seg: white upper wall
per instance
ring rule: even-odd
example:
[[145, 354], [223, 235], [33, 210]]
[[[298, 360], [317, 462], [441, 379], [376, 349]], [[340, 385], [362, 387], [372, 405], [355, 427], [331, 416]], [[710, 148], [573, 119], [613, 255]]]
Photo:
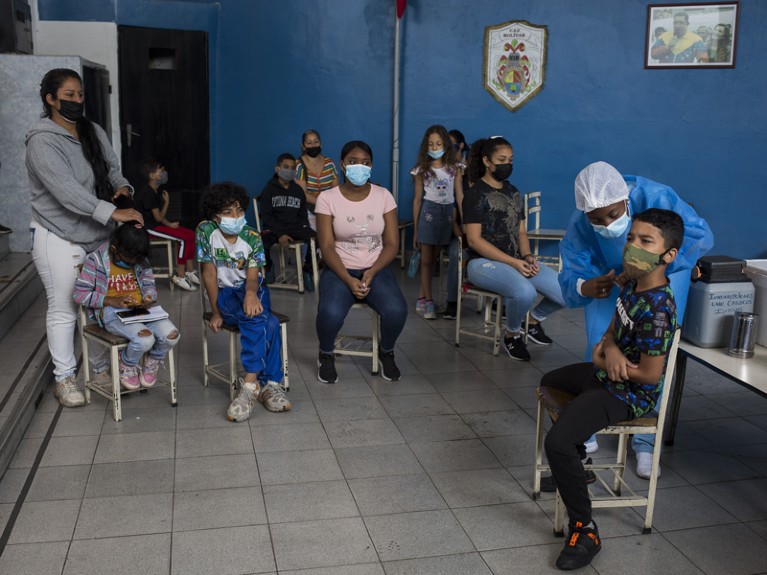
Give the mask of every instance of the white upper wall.
[[121, 144], [120, 131], [117, 27], [115, 23], [95, 22], [39, 21], [35, 4], [33, 13], [34, 25], [34, 55], [77, 55], [98, 64], [104, 65], [108, 69], [111, 88], [110, 98], [112, 143], [118, 158], [121, 157]]

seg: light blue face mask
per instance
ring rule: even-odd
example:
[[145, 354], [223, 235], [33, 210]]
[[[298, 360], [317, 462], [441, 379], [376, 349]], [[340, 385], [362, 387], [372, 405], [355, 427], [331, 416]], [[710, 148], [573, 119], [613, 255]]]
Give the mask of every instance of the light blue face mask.
[[621, 237], [628, 228], [631, 222], [631, 219], [626, 211], [623, 215], [619, 217], [607, 226], [597, 225], [591, 224], [597, 234], [607, 239], [613, 239]]
[[434, 151], [430, 150], [428, 151], [428, 155], [433, 159], [439, 159], [443, 156], [445, 152], [444, 149]]
[[361, 164], [353, 164], [345, 166], [345, 174], [347, 179], [355, 186], [363, 186], [369, 179], [371, 174], [372, 168]]
[[245, 216], [244, 215], [237, 218], [225, 217], [220, 217], [219, 227], [223, 233], [231, 235], [238, 235], [245, 226], [246, 222]]

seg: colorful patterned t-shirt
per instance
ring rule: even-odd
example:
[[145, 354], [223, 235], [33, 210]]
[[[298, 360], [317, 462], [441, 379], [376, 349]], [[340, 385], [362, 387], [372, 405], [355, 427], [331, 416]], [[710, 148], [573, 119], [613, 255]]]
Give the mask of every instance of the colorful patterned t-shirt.
[[[669, 284], [648, 290], [636, 292], [636, 281], [632, 281], [622, 289], [616, 305], [614, 320], [615, 332], [615, 343], [630, 362], [639, 364], [642, 353], [651, 356], [665, 355], [664, 369], [677, 325], [675, 298]], [[664, 380], [663, 375], [656, 383], [643, 385], [629, 380], [618, 382], [610, 381], [605, 370], [597, 370], [596, 376], [612, 394], [629, 404], [637, 418], [654, 409]]]
[[196, 231], [197, 261], [201, 263], [212, 263], [216, 266], [218, 286], [240, 288], [245, 282], [248, 268], [256, 268], [265, 266], [265, 257], [263, 243], [259, 234], [251, 228], [246, 226], [240, 233], [235, 243], [231, 243], [224, 237], [215, 221], [202, 221]]

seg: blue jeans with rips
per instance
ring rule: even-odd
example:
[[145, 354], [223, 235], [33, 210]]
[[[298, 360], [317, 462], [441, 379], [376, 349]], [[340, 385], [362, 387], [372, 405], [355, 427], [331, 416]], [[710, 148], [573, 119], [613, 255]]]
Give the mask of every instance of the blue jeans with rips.
[[541, 265], [539, 273], [531, 277], [525, 277], [510, 265], [480, 257], [471, 260], [468, 265], [468, 277], [470, 282], [479, 288], [503, 295], [507, 322], [507, 331], [515, 333], [519, 333], [526, 314], [539, 294], [545, 297], [531, 312], [532, 317], [541, 322], [551, 314], [563, 308], [565, 304], [558, 281], [557, 272], [547, 266]]
[[[170, 349], [177, 345], [180, 338], [177, 329], [170, 319], [165, 319], [144, 323], [140, 322], [124, 324], [116, 314], [115, 308], [111, 307], [103, 308], [102, 322], [105, 329], [111, 333], [124, 337], [130, 341], [127, 347], [122, 351], [121, 356], [123, 363], [129, 366], [135, 366], [139, 364], [143, 355], [147, 354], [151, 357], [158, 360], [164, 360]], [[108, 368], [108, 356], [99, 359], [99, 365], [93, 364], [94, 371], [98, 373]], [[141, 330], [148, 330], [150, 335], [140, 335]], [[174, 332], [178, 335], [174, 338], [167, 337]]]

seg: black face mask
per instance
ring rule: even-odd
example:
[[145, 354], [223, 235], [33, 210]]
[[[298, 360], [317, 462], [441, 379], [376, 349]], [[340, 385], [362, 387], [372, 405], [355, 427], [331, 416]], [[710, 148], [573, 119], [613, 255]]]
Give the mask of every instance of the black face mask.
[[305, 151], [308, 156], [314, 158], [320, 155], [322, 149], [320, 145], [315, 147], [311, 147], [305, 148]]
[[72, 123], [75, 123], [83, 117], [84, 103], [61, 99], [60, 102], [59, 114], [66, 120]]
[[495, 166], [495, 170], [491, 174], [493, 178], [500, 182], [504, 181], [509, 178], [512, 173], [513, 169], [513, 164], [499, 164]]

